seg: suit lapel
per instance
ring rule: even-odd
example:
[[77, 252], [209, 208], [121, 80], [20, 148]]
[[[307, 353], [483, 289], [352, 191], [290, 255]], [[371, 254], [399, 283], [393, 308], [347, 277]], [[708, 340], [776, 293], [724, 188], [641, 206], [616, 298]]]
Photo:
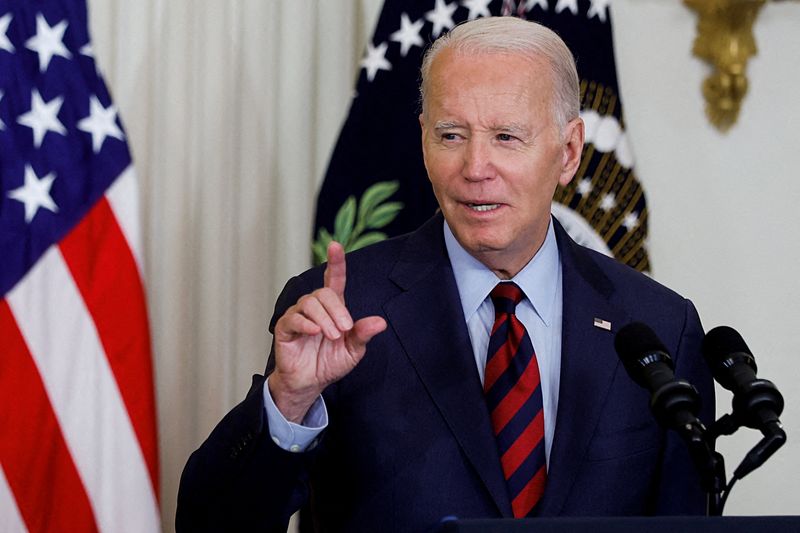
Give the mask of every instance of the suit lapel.
[[624, 312], [614, 306], [610, 299], [615, 288], [587, 253], [569, 238], [559, 224], [555, 222], [562, 267], [563, 299], [563, 312], [560, 387], [554, 439], [550, 460], [547, 485], [540, 509], [540, 516], [554, 516], [560, 514], [586, 453], [619, 362], [613, 347], [613, 333], [592, 324], [595, 318], [607, 320], [615, 329], [629, 320]]
[[511, 509], [506, 486], [496, 449], [496, 444], [476, 367], [455, 281], [443, 241], [441, 216], [437, 216], [409, 238], [406, 248], [390, 277], [404, 291], [383, 305], [389, 324], [393, 328], [418, 376], [469, 461], [494, 501], [500, 514], [511, 517]]

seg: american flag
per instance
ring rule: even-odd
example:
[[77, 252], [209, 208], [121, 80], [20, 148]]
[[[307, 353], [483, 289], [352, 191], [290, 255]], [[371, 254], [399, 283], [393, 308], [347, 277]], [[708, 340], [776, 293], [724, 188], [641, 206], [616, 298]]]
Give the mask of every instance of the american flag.
[[0, 531], [160, 531], [155, 410], [149, 333], [143, 286], [137, 203], [137, 183], [123, 130], [108, 91], [97, 70], [89, 36], [85, 0], [0, 0], [0, 296]]

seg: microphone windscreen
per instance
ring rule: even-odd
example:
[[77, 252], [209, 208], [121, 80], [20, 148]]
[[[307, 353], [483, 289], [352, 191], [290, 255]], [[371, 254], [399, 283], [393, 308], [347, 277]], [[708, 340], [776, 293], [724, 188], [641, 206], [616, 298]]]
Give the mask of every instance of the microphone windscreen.
[[709, 331], [703, 339], [701, 348], [706, 360], [710, 363], [714, 363], [728, 358], [731, 354], [744, 353], [752, 356], [752, 353], [742, 337], [735, 329], [727, 326], [719, 326]]
[[658, 352], [667, 353], [667, 349], [658, 337], [649, 326], [640, 322], [633, 322], [620, 329], [615, 338], [615, 348], [621, 360], [626, 367], [636, 363], [637, 360], [648, 353]]

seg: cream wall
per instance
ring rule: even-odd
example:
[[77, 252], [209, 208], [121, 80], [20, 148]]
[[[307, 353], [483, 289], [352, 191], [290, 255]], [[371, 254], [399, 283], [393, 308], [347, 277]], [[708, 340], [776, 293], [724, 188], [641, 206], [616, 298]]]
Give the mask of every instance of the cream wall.
[[[709, 68], [691, 55], [696, 16], [676, 0], [615, 0], [612, 12], [621, 89], [638, 174], [647, 193], [650, 211], [650, 248], [655, 278], [693, 299], [707, 329], [723, 324], [732, 326], [742, 334], [757, 359], [759, 376], [774, 381], [788, 401], [782, 419], [789, 437], [787, 444], [763, 467], [737, 483], [727, 504], [727, 514], [799, 514], [800, 502], [796, 473], [800, 472], [800, 371], [797, 358], [800, 344], [800, 282], [797, 275], [800, 262], [800, 104], [797, 99], [800, 73], [800, 2], [770, 3], [764, 7], [754, 29], [759, 52], [748, 68], [750, 88], [737, 125], [727, 134], [720, 134], [705, 121], [700, 85]], [[761, 435], [751, 430], [741, 430], [736, 435], [720, 439], [720, 449], [727, 458], [729, 473]], [[717, 414], [730, 411], [730, 392], [718, 388]]]
[[[262, 371], [270, 338], [265, 328], [276, 296], [286, 278], [308, 265], [313, 199], [351, 95], [359, 60], [382, 0], [191, 0], [88, 0], [96, 53], [126, 125], [142, 188], [146, 275], [156, 364], [162, 467], [162, 502], [165, 531], [171, 531], [179, 474], [190, 452], [199, 445], [220, 418], [246, 393], [250, 374]], [[740, 329], [757, 356], [761, 376], [774, 380], [789, 400], [784, 419], [791, 441], [765, 467], [739, 483], [728, 505], [729, 514], [790, 514], [800, 512], [794, 473], [800, 472], [798, 372], [793, 348], [800, 345], [798, 287], [791, 268], [800, 261], [798, 167], [793, 158], [800, 150], [800, 106], [793, 99], [800, 84], [800, 3], [769, 4], [756, 25], [761, 54], [750, 63], [750, 91], [739, 124], [725, 137], [706, 125], [698, 89], [707, 67], [690, 56], [695, 17], [677, 0], [614, 0], [619, 75], [638, 174], [649, 196], [652, 258], [655, 277], [695, 300], [707, 328], [726, 323]], [[732, 467], [758, 437], [750, 431], [722, 441]], [[726, 410], [729, 396], [722, 392], [718, 411]]]

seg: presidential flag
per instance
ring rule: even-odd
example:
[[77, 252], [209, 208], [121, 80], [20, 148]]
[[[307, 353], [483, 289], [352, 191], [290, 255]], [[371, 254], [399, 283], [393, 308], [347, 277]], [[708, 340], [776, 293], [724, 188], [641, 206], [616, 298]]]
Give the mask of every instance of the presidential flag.
[[433, 214], [437, 206], [425, 172], [420, 147], [418, 74], [424, 51], [431, 42], [460, 22], [493, 15], [517, 16], [542, 23], [560, 35], [575, 54], [581, 83], [582, 113], [586, 126], [586, 145], [578, 172], [571, 184], [556, 191], [552, 211], [573, 238], [642, 271], [650, 270], [646, 244], [648, 215], [644, 193], [633, 171], [633, 158], [624, 125], [618, 90], [608, 0], [386, 0], [363, 59], [354, 98], [329, 164], [317, 201], [313, 255], [317, 262], [324, 261], [327, 242], [334, 238], [351, 250], [416, 228]]
[[136, 180], [123, 128], [94, 59], [88, 31], [86, 0], [0, 0], [0, 295], [0, 531], [124, 531], [160, 531], [155, 413], [151, 353], [143, 285]]

